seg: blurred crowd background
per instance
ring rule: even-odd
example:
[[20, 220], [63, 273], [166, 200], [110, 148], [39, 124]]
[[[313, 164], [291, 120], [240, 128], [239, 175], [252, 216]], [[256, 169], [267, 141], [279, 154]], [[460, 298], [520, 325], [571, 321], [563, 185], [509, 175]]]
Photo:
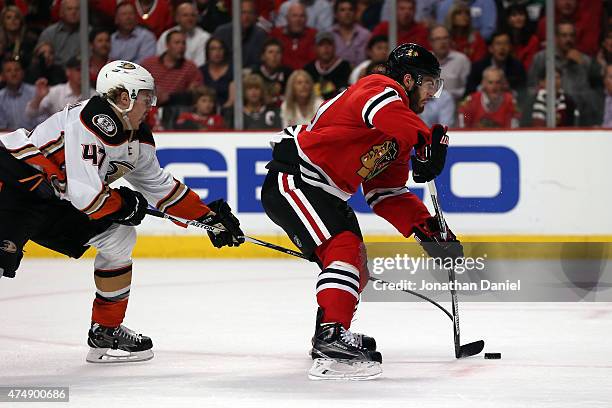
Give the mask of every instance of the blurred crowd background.
[[[240, 13], [242, 40], [242, 65], [243, 127], [249, 130], [277, 129], [288, 125], [308, 123], [322, 101], [332, 97], [365, 75], [382, 72], [390, 49], [388, 40], [390, 7], [387, 0], [241, 0], [240, 10], [231, 10], [231, 0], [89, 0], [89, 77], [94, 95], [96, 75], [106, 62], [120, 59], [136, 62], [149, 70], [156, 80], [158, 105], [146, 119], [154, 130], [217, 130], [234, 128], [234, 104], [236, 97], [232, 60], [232, 12]], [[430, 102], [421, 116], [429, 124], [440, 123], [459, 128], [497, 128], [540, 127], [546, 125], [545, 49], [546, 35], [545, 0], [396, 0], [397, 43], [416, 42], [432, 50], [440, 62], [445, 86], [441, 97]], [[31, 128], [54, 113], [85, 97], [81, 94], [80, 25], [79, 0], [0, 0], [0, 49], [3, 57], [0, 78], [0, 129]], [[555, 0], [556, 122], [558, 127], [612, 127], [612, 0]]]

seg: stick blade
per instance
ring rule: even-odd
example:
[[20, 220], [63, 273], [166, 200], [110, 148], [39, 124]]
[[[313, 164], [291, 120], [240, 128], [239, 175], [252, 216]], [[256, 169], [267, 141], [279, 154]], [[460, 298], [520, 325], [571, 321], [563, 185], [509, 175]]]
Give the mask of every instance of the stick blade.
[[485, 344], [483, 340], [480, 340], [475, 342], [469, 343], [461, 346], [457, 358], [463, 358], [473, 356], [481, 353], [484, 348]]

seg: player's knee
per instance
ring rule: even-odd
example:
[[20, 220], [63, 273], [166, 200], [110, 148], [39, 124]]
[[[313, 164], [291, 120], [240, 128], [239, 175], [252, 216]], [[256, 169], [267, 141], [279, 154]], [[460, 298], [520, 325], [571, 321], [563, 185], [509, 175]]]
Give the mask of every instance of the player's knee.
[[20, 247], [19, 249], [12, 241], [0, 241], [0, 277], [5, 276], [5, 277], [14, 278], [17, 270], [20, 264], [23, 254]]
[[131, 255], [136, 242], [136, 227], [124, 225], [119, 225], [113, 233], [112, 238], [104, 248], [98, 248], [98, 251], [107, 256], [111, 256], [116, 259], [129, 259]]
[[325, 267], [334, 261], [340, 261], [352, 264], [359, 269], [361, 269], [363, 265], [367, 263], [366, 257], [365, 246], [361, 238], [352, 232], [348, 231], [344, 231], [334, 236], [317, 249], [317, 255], [319, 255], [324, 267]]
[[369, 276], [369, 272], [367, 266], [367, 255], [365, 246], [361, 238], [352, 232], [348, 231], [343, 231], [333, 237], [317, 249], [316, 253], [325, 269], [335, 262], [342, 262], [351, 265], [359, 271], [360, 279], [360, 290], [364, 288], [367, 283]]
[[131, 257], [132, 252], [135, 245], [137, 237], [136, 228], [132, 226], [121, 225], [121, 232], [120, 237], [118, 240], [119, 249], [118, 247], [118, 253]]

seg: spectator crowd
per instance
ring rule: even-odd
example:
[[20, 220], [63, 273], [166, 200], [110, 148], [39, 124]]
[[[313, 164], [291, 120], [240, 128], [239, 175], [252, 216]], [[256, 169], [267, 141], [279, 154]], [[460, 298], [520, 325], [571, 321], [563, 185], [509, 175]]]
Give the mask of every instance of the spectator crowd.
[[[546, 125], [546, 16], [543, 0], [397, 0], [397, 43], [416, 42], [430, 49], [440, 63], [445, 86], [440, 98], [430, 101], [421, 115], [426, 124], [442, 123], [451, 127], [490, 128], [538, 127]], [[243, 122], [245, 129], [275, 129], [293, 124], [308, 123], [324, 100], [330, 99], [365, 75], [384, 72], [383, 64], [389, 52], [389, 0], [241, 0], [239, 11], [242, 46]], [[236, 93], [234, 82], [231, 0], [89, 0], [89, 77], [94, 95], [96, 74], [107, 62], [121, 59], [139, 63], [151, 72], [156, 81], [158, 102], [146, 121], [155, 129], [223, 130], [233, 128]], [[63, 107], [81, 100], [80, 25], [80, 0], [0, 0], [0, 129], [32, 128]], [[593, 126], [612, 127], [612, 0], [555, 0], [555, 105], [557, 126]]]

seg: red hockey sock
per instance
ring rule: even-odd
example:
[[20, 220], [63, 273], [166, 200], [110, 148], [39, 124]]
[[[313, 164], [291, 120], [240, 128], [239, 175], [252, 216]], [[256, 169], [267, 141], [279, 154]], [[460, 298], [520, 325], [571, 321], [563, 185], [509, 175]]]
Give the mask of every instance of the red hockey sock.
[[319, 305], [323, 310], [323, 314], [322, 323], [337, 322], [341, 323], [345, 329], [349, 329], [357, 300], [351, 293], [340, 289], [329, 288], [320, 291], [317, 295], [317, 301]]
[[317, 248], [316, 253], [324, 268], [320, 275], [317, 285], [317, 301], [323, 312], [322, 322], [340, 322], [347, 330], [350, 326], [351, 322], [358, 299], [358, 295], [367, 282], [366, 255], [362, 240], [352, 232], [345, 231], [333, 237]]
[[97, 323], [103, 326], [112, 327], [118, 327], [123, 321], [127, 307], [128, 302], [128, 298], [117, 301], [107, 301], [97, 298], [93, 300], [92, 315], [92, 322]]

